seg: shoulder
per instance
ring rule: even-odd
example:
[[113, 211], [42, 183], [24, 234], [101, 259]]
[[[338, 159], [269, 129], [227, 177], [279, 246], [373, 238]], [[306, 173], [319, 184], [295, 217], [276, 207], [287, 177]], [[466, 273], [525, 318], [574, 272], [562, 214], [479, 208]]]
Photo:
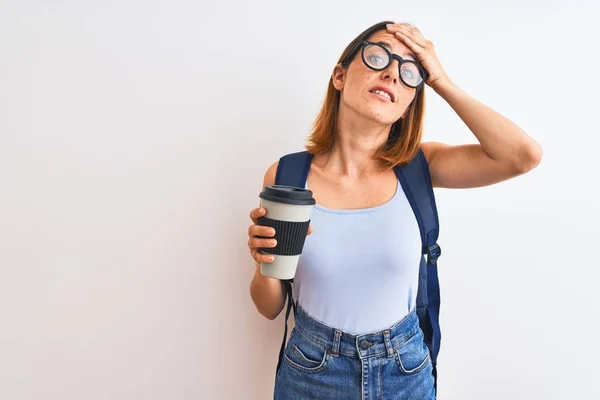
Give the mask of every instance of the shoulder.
[[279, 168], [287, 172], [289, 176], [290, 171], [297, 171], [301, 168], [307, 168], [312, 161], [314, 155], [306, 151], [297, 152], [286, 154], [280, 158], [269, 167], [265, 173], [264, 180], [264, 186], [274, 184], [277, 179], [277, 173]]
[[312, 162], [314, 155], [306, 151], [298, 151], [300, 152], [290, 153], [281, 157], [268, 168], [264, 176], [263, 186], [276, 184], [275, 183], [278, 177], [277, 174], [285, 171], [286, 179], [288, 182], [291, 176], [292, 180], [298, 177], [298, 172], [308, 168]]
[[264, 175], [263, 182], [263, 190], [266, 186], [270, 185], [274, 185], [275, 184], [277, 169], [280, 161], [276, 161], [267, 169]]
[[428, 164], [431, 166], [432, 163], [435, 158], [436, 154], [442, 149], [449, 146], [447, 144], [439, 142], [422, 142], [420, 145], [422, 151]]

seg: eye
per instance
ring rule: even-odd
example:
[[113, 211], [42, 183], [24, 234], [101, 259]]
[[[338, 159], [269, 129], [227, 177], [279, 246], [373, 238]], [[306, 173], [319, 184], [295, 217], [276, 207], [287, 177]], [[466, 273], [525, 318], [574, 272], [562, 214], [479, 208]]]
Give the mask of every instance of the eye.
[[411, 80], [415, 78], [415, 74], [414, 71], [406, 69], [402, 71], [402, 74], [403, 78], [408, 79], [406, 80]]
[[367, 60], [369, 64], [375, 67], [381, 67], [385, 65], [386, 65], [387, 59], [387, 58], [381, 56], [381, 55], [376, 54], [372, 54], [367, 56]]
[[410, 63], [403, 63], [401, 70], [401, 76], [402, 80], [411, 84], [416, 84], [420, 81], [421, 77], [418, 67], [414, 64]]

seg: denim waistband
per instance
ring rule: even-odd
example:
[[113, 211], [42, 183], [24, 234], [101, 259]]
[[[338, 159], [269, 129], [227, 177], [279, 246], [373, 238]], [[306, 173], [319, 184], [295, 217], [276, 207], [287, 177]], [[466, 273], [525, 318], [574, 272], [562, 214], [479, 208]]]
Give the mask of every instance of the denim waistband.
[[339, 354], [352, 357], [366, 358], [385, 355], [392, 358], [395, 349], [418, 332], [419, 326], [418, 316], [415, 309], [402, 319], [389, 328], [380, 331], [358, 335], [344, 332], [326, 325], [311, 316], [297, 304], [295, 318], [295, 329], [306, 338], [327, 349], [335, 356]]

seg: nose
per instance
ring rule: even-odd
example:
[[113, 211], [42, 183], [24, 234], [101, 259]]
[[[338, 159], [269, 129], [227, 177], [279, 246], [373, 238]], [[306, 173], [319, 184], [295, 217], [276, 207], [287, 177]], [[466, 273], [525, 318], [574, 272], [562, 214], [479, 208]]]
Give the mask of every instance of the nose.
[[397, 84], [399, 80], [399, 76], [400, 66], [399, 61], [394, 59], [388, 67], [388, 68], [382, 71], [384, 80], [392, 80], [394, 84]]

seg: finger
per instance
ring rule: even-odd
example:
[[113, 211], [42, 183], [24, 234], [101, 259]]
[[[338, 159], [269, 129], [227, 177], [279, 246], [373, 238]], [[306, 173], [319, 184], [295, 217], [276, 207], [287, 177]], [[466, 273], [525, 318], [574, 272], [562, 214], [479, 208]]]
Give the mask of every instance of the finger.
[[391, 24], [386, 26], [387, 30], [393, 32], [397, 31], [401, 29], [411, 30], [416, 29], [416, 28], [411, 25], [407, 23], [397, 23], [395, 24]]
[[410, 37], [406, 34], [402, 32], [396, 32], [394, 35], [404, 43], [412, 50], [417, 54], [423, 50], [423, 47], [418, 44]]
[[260, 263], [270, 263], [274, 261], [274, 256], [269, 254], [264, 254], [257, 250], [253, 250], [251, 254], [255, 261], [259, 262]]
[[400, 26], [411, 31], [419, 31], [417, 27], [407, 22], [406, 22], [398, 24], [400, 25]]
[[[406, 28], [401, 28], [395, 33], [396, 37], [400, 37], [400, 38], [404, 37], [408, 39], [414, 43], [415, 44], [423, 48], [425, 48], [427, 44], [427, 42], [425, 38], [420, 34], [414, 31], [412, 31]], [[402, 37], [398, 36], [398, 32], [399, 33], [403, 36]]]
[[275, 232], [274, 228], [266, 226], [258, 225], [251, 225], [249, 228], [248, 232], [249, 236], [254, 237], [254, 236], [271, 237], [275, 236]]
[[249, 239], [248, 244], [251, 249], [272, 248], [276, 246], [278, 242], [274, 239], [250, 238], [252, 239]]
[[402, 27], [398, 24], [394, 24], [396, 25], [391, 25], [387, 26], [387, 31], [391, 33], [394, 33], [400, 30], [401, 28]]
[[398, 31], [403, 33], [411, 39], [415, 43], [422, 47], [427, 47], [430, 43], [416, 26], [408, 25], [410, 24], [405, 24], [398, 29]]
[[266, 209], [262, 208], [254, 208], [250, 213], [250, 217], [254, 224], [255, 224], [259, 223], [257, 222], [258, 218], [263, 216], [266, 215]]
[[406, 22], [401, 22], [397, 23], [387, 24], [386, 27], [388, 28], [393, 27], [391, 28], [398, 27], [409, 27], [413, 26]]
[[307, 235], [310, 235], [313, 231], [312, 225], [309, 225], [308, 232], [307, 230]]

